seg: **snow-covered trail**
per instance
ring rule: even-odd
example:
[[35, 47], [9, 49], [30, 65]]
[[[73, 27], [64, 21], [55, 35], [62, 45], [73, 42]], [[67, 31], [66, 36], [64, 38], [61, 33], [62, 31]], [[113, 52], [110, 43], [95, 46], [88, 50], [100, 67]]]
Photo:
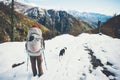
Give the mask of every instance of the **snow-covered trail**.
[[[119, 64], [120, 58], [120, 52], [119, 54], [120, 46], [120, 40], [118, 39], [114, 39], [105, 35], [99, 36], [101, 35], [95, 34], [85, 34], [85, 33], [75, 37], [68, 35], [69, 34], [59, 36], [54, 38], [50, 40], [45, 41], [46, 48], [45, 49], [45, 56], [48, 70], [46, 70], [45, 65], [44, 58], [42, 66], [43, 64], [44, 75], [38, 80], [102, 80], [108, 80], [112, 79], [119, 80], [120, 78], [120, 62]], [[25, 42], [5, 42], [7, 43], [0, 44], [0, 80], [30, 80], [30, 79], [32, 75], [31, 66], [30, 62], [28, 62], [28, 72], [27, 69], [27, 55], [25, 49]], [[95, 68], [94, 69], [91, 61], [92, 59], [90, 54], [88, 54], [89, 52], [89, 50], [87, 50], [87, 48], [91, 50], [93, 51], [93, 56], [96, 56], [96, 59], [99, 59], [104, 66], [98, 66]], [[62, 48], [67, 47], [67, 51], [66, 49], [65, 54], [60, 60], [59, 57], [59, 53]], [[107, 76], [101, 71], [105, 68], [107, 68], [107, 70], [115, 74], [115, 76], [110, 75], [108, 76]], [[12, 67], [13, 64], [22, 62], [24, 61], [25, 63], [17, 67], [13, 68]], [[107, 62], [111, 63], [113, 65], [108, 65]]]

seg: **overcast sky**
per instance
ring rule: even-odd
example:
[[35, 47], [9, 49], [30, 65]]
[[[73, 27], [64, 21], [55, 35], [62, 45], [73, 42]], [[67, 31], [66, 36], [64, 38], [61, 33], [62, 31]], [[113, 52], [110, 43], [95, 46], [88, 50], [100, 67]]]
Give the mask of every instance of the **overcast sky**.
[[71, 10], [76, 10], [82, 12], [94, 12], [106, 14], [111, 15], [116, 14], [114, 13], [120, 14], [120, 0], [17, 0], [15, 1], [20, 1], [24, 2], [23, 1], [30, 4], [30, 3], [33, 4], [41, 6], [39, 7], [48, 8], [56, 9]]

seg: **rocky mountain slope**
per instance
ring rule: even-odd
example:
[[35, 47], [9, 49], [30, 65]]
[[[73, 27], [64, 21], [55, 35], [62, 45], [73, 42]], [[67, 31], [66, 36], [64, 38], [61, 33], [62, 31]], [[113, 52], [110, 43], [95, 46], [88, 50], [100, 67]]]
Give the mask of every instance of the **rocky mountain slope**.
[[[28, 17], [24, 16], [20, 14], [15, 11], [14, 12], [14, 17], [13, 15], [14, 19], [14, 27], [15, 25], [14, 33], [14, 37], [15, 41], [24, 41], [26, 38], [27, 32], [29, 27], [34, 24], [38, 25], [42, 30], [43, 32], [44, 37], [48, 38], [48, 34], [51, 34], [49, 30], [49, 29], [44, 26], [40, 24], [34, 20]], [[11, 31], [12, 33], [11, 24], [11, 9], [7, 6], [5, 6], [1, 1], [0, 3], [0, 42], [10, 41], [11, 39], [12, 34]]]
[[108, 35], [116, 38], [120, 38], [120, 15], [117, 15], [115, 16], [109, 20], [105, 23], [104, 24], [102, 27], [101, 32]]

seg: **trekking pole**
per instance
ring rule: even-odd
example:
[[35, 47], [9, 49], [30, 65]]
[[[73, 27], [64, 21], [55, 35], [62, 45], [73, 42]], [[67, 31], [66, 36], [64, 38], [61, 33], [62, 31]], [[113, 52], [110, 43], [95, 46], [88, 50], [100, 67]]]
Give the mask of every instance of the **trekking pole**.
[[43, 50], [43, 54], [45, 65], [47, 71], [47, 65], [44, 52]]
[[28, 72], [28, 67], [29, 61], [29, 57], [27, 55], [27, 70]]

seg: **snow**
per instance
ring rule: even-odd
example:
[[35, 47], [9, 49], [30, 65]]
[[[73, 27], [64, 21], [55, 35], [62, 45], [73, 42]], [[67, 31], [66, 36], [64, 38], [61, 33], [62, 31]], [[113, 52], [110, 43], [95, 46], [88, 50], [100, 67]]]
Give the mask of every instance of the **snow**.
[[[120, 39], [110, 37], [105, 35], [83, 33], [78, 36], [75, 37], [71, 35], [67, 34], [61, 35], [54, 38], [50, 40], [46, 40], [45, 43], [45, 48], [46, 46], [44, 53], [45, 53], [45, 57], [47, 64], [47, 71], [46, 69], [44, 59], [43, 60], [42, 67], [43, 65], [44, 74], [45, 75], [41, 76], [39, 80], [108, 80], [113, 79], [120, 80], [120, 62], [119, 64], [120, 58], [120, 51], [119, 53], [120, 47]], [[30, 61], [27, 62], [27, 57], [28, 58], [27, 54], [25, 50], [25, 42], [6, 42], [1, 44], [0, 45], [0, 80], [30, 80], [32, 76], [32, 73]], [[88, 53], [90, 52], [85, 49], [87, 48], [91, 49], [94, 53], [92, 54], [97, 57], [96, 58], [101, 60], [101, 62], [104, 66], [105, 67], [100, 66], [93, 68], [93, 66], [91, 63], [91, 57]], [[101, 71], [105, 68], [109, 71], [116, 75], [115, 76], [111, 75], [108, 76], [108, 77]], [[64, 56], [60, 58], [59, 55], [60, 50], [64, 48], [65, 47], [67, 47], [67, 49]], [[14, 68], [12, 68], [13, 63], [14, 64], [21, 63], [21, 62], [25, 62], [25, 63], [21, 65]], [[111, 63], [113, 65], [107, 65], [107, 62]], [[28, 62], [28, 71], [27, 68], [27, 64]]]

